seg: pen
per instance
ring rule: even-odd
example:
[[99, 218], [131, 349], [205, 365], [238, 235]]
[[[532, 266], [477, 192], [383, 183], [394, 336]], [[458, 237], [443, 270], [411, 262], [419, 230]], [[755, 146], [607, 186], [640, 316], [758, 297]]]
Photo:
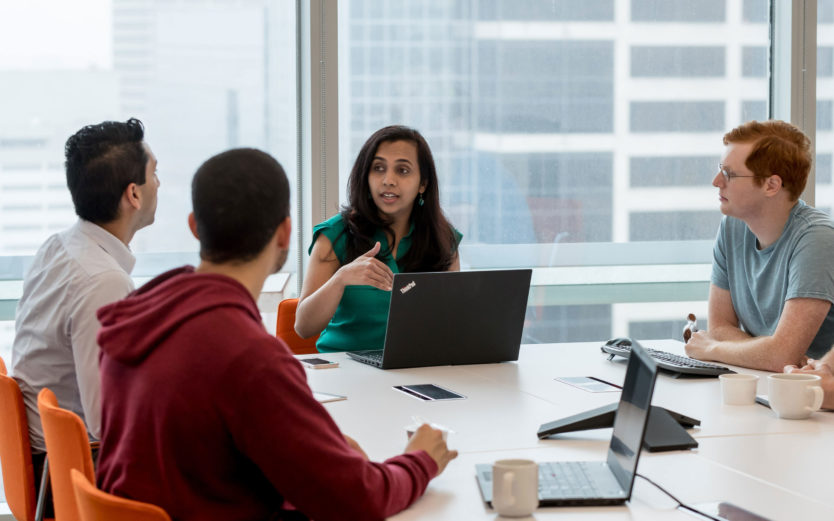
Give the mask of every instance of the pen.
[[593, 376], [589, 376], [588, 378], [592, 379], [601, 383], [603, 383], [616, 388], [621, 389], [622, 389], [622, 386], [618, 385], [615, 384]]
[[687, 323], [683, 329], [683, 336], [684, 342], [688, 342], [691, 337], [692, 333], [697, 332], [697, 320], [694, 314], [690, 313], [687, 317]]

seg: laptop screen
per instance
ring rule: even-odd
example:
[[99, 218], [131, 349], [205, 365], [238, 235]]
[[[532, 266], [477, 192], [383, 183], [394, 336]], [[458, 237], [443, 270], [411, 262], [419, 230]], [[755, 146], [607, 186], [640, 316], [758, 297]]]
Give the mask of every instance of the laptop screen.
[[616, 415], [607, 461], [609, 466], [623, 489], [630, 496], [648, 417], [657, 370], [655, 362], [641, 349], [634, 346], [629, 360], [620, 401]]

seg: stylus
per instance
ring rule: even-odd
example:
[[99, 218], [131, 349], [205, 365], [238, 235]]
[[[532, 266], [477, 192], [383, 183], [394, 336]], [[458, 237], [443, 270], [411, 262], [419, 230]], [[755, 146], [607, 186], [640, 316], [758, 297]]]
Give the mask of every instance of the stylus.
[[599, 382], [606, 384], [619, 389], [622, 389], [622, 386], [609, 382], [597, 377], [591, 376], [587, 377], [589, 378]]

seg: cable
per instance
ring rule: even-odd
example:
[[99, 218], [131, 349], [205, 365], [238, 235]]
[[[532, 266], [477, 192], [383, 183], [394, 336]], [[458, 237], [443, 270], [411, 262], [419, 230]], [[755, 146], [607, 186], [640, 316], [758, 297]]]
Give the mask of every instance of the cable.
[[646, 476], [636, 472], [636, 476], [643, 479], [654, 486], [672, 499], [677, 503], [677, 508], [682, 508], [690, 511], [714, 521], [726, 521], [703, 512], [682, 502], [669, 492]]

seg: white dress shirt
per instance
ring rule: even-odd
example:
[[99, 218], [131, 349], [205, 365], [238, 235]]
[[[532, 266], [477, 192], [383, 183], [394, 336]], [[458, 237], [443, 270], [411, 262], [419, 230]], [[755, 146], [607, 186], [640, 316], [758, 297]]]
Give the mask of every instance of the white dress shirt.
[[45, 386], [55, 393], [60, 407], [71, 410], [84, 419], [91, 438], [96, 440], [100, 435], [101, 408], [99, 366], [99, 348], [96, 338], [100, 326], [95, 313], [100, 307], [124, 298], [134, 287], [130, 274], [135, 263], [134, 256], [123, 242], [100, 226], [80, 219], [74, 226], [49, 238], [40, 248], [25, 276], [22, 296], [17, 307], [12, 359], [12, 375], [20, 385], [27, 411], [32, 452], [45, 452], [45, 444], [37, 404], [37, 395]]

